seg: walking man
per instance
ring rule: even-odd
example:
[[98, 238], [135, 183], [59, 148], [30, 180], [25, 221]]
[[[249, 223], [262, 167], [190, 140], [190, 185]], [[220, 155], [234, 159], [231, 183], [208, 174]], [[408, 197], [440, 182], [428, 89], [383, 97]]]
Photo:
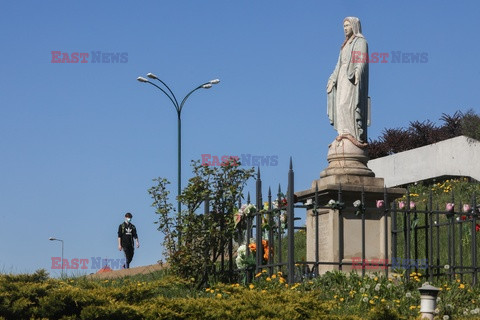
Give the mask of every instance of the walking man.
[[139, 248], [139, 242], [137, 234], [136, 228], [131, 222], [132, 214], [128, 212], [125, 215], [125, 222], [119, 225], [118, 232], [118, 248], [120, 251], [123, 249], [125, 255], [126, 261], [123, 268], [129, 268], [130, 262], [132, 261], [134, 253], [134, 238], [136, 242], [136, 247]]

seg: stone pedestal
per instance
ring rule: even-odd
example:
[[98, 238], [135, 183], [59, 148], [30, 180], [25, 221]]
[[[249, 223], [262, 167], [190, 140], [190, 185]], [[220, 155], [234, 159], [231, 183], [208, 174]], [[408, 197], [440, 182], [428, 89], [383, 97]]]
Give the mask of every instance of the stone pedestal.
[[376, 175], [366, 166], [369, 159], [365, 147], [357, 141], [350, 135], [343, 135], [337, 137], [329, 146], [327, 157], [329, 165], [320, 175], [321, 178], [338, 175], [343, 176], [343, 175], [364, 176], [373, 177]]
[[[393, 200], [402, 196], [406, 190], [402, 188], [384, 188], [384, 178], [376, 178], [373, 173], [366, 165], [368, 158], [364, 150], [354, 145], [349, 139], [334, 141], [329, 147], [329, 167], [322, 172], [320, 179], [313, 181], [311, 189], [294, 193], [299, 201], [306, 203], [315, 201], [315, 191], [318, 186], [318, 201], [317, 206], [327, 206], [330, 200], [338, 201], [338, 194], [341, 187], [341, 197], [345, 207], [342, 211], [343, 230], [341, 230], [341, 223], [338, 209], [329, 208], [318, 209], [318, 244], [316, 240], [317, 220], [311, 209], [307, 211], [306, 225], [307, 243], [307, 262], [314, 262], [316, 258], [316, 248], [318, 246], [319, 262], [328, 262], [339, 263], [340, 239], [343, 231], [343, 263], [351, 263], [353, 259], [362, 259], [362, 217], [354, 213], [358, 210], [352, 205], [356, 200], [360, 200], [364, 191], [365, 223], [365, 259], [373, 262], [387, 258], [391, 260], [391, 220], [389, 216], [385, 216], [383, 210], [376, 207], [377, 200], [384, 200], [384, 194], [387, 193], [386, 207]], [[338, 265], [319, 265], [319, 273], [339, 269]], [[353, 270], [351, 265], [344, 265], [342, 270], [347, 271]], [[370, 268], [366, 271], [381, 271], [380, 267]]]
[[[373, 263], [377, 260], [383, 260], [390, 257], [390, 242], [391, 222], [390, 217], [385, 217], [380, 210], [368, 208], [365, 217], [365, 258], [369, 263]], [[331, 210], [319, 210], [318, 224], [319, 236], [319, 241], [318, 246], [320, 262], [339, 262], [340, 243], [339, 236], [340, 231], [339, 216], [338, 210], [329, 209]], [[342, 211], [343, 221], [343, 234], [344, 248], [343, 263], [350, 263], [354, 262], [361, 265], [362, 253], [362, 223], [361, 216], [356, 216], [354, 210], [349, 208]], [[307, 228], [307, 261], [315, 261], [316, 232], [316, 217], [312, 215], [312, 211], [308, 209], [306, 226]], [[320, 274], [330, 271], [340, 269], [335, 265], [319, 265], [318, 270]], [[352, 269], [352, 265], [343, 265], [342, 270], [348, 272]], [[373, 267], [368, 270], [379, 272], [381, 271], [380, 267]], [[385, 246], [385, 237], [389, 242]]]

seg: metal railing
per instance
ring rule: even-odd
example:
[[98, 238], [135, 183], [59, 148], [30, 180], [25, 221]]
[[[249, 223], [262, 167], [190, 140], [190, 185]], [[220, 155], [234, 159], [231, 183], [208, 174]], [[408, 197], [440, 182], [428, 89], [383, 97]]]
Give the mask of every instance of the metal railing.
[[[257, 210], [246, 217], [246, 228], [238, 232], [234, 239], [229, 239], [228, 252], [221, 255], [220, 272], [228, 271], [231, 281], [237, 281], [241, 277], [248, 282], [252, 281], [255, 274], [265, 270], [269, 276], [281, 270], [290, 284], [320, 275], [319, 266], [332, 266], [341, 271], [348, 265], [364, 275], [372, 269], [366, 261], [366, 227], [367, 215], [373, 213], [384, 220], [382, 225], [384, 237], [381, 241], [384, 248], [389, 248], [374, 266], [387, 276], [392, 272], [400, 273], [408, 279], [411, 272], [422, 273], [422, 277], [430, 281], [441, 278], [453, 279], [458, 274], [462, 280], [470, 280], [473, 285], [477, 284], [479, 267], [477, 261], [477, 233], [480, 233], [479, 214], [476, 196], [472, 196], [469, 212], [449, 210], [441, 211], [437, 206], [434, 210], [433, 197], [431, 193], [423, 211], [416, 206], [410, 207], [410, 192], [406, 192], [406, 206], [400, 209], [397, 202], [384, 189], [383, 200], [384, 205], [378, 208], [374, 205], [365, 206], [366, 193], [363, 189], [357, 194], [362, 205], [356, 209], [358, 214], [355, 218], [361, 221], [361, 256], [359, 260], [345, 259], [345, 249], [349, 243], [345, 243], [344, 224], [346, 218], [344, 214], [347, 209], [351, 211], [353, 206], [343, 203], [342, 185], [338, 188], [335, 204], [321, 203], [317, 187], [311, 202], [299, 204], [294, 193], [294, 170], [290, 159], [286, 196], [282, 194], [280, 185], [276, 198], [269, 189], [265, 206], [262, 200], [262, 182], [259, 168], [257, 172], [255, 201]], [[320, 237], [319, 218], [323, 209], [334, 209], [338, 214], [338, 259], [334, 261], [321, 261], [319, 249]], [[303, 220], [305, 209], [312, 213], [314, 221], [314, 236], [306, 240], [315, 242], [314, 260], [310, 261], [296, 257], [295, 237], [298, 232], [305, 231], [306, 227], [296, 226], [294, 221]], [[247, 245], [246, 256], [251, 258], [252, 254], [248, 244], [255, 243], [255, 267], [239, 269], [234, 266], [236, 255], [234, 247], [243, 243]], [[295, 209], [302, 209], [302, 216], [295, 216]], [[456, 208], [463, 208], [460, 202]], [[250, 204], [250, 194], [246, 201]], [[208, 212], [207, 204], [204, 212]], [[238, 207], [242, 205], [239, 199]]]

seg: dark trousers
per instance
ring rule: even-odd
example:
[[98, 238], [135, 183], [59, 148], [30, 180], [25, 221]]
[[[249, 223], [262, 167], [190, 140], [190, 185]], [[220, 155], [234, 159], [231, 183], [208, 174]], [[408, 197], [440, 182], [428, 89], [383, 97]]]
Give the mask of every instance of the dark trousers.
[[134, 248], [130, 246], [124, 246], [123, 249], [126, 259], [125, 268], [129, 268], [129, 266], [133, 258], [134, 254]]

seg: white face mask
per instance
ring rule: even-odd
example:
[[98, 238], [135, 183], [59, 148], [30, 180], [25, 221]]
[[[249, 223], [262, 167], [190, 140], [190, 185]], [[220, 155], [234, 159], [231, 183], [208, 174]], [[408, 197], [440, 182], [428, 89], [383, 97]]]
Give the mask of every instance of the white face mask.
[[127, 218], [124, 220], [128, 223], [130, 223], [131, 219], [132, 218]]

